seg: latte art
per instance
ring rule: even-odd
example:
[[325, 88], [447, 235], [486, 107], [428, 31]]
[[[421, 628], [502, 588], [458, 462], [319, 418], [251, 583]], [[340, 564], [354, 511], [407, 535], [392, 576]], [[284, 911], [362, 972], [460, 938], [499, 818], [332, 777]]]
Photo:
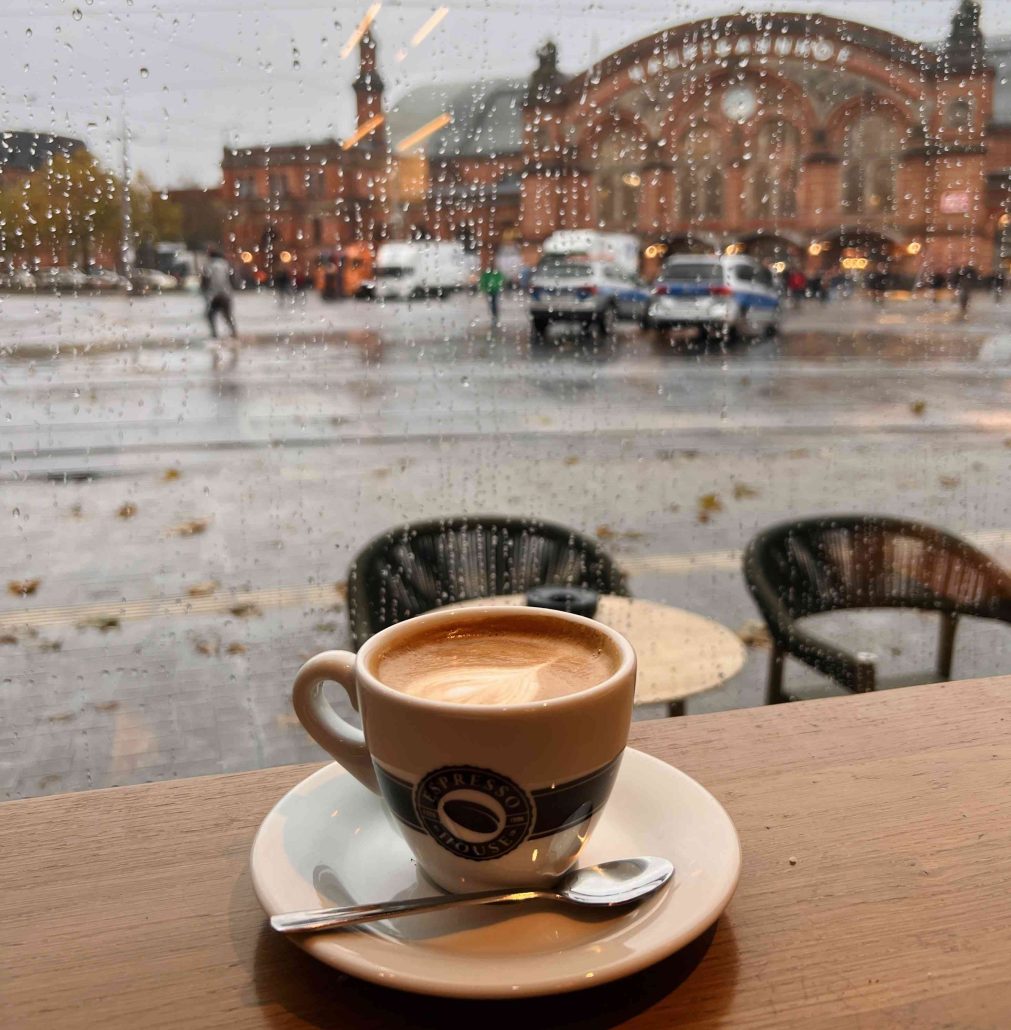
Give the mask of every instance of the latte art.
[[557, 683], [552, 680], [549, 661], [530, 665], [488, 665], [483, 667], [475, 664], [462, 667], [427, 670], [411, 680], [401, 691], [430, 699], [457, 703], [501, 705], [529, 702], [548, 696], [556, 696]]
[[560, 634], [557, 623], [550, 625], [532, 619], [529, 628], [512, 623], [507, 627], [491, 616], [488, 621], [421, 633], [407, 638], [377, 658], [376, 674], [383, 683], [408, 695], [438, 701], [472, 705], [502, 706], [546, 700], [587, 689], [607, 679], [617, 669], [617, 657], [603, 644], [600, 636], [579, 626]]

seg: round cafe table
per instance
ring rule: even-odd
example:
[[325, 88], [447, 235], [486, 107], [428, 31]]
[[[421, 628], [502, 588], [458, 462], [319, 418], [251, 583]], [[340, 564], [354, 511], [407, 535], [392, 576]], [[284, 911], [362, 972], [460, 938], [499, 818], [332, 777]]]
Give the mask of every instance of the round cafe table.
[[[685, 610], [646, 600], [601, 594], [594, 619], [625, 635], [637, 653], [638, 663], [635, 704], [666, 704], [670, 715], [683, 715], [685, 699], [718, 687], [731, 678], [742, 668], [746, 653], [745, 646], [735, 633], [713, 620]], [[470, 607], [482, 605], [521, 605], [525, 603], [524, 593], [462, 601], [452, 607]]]

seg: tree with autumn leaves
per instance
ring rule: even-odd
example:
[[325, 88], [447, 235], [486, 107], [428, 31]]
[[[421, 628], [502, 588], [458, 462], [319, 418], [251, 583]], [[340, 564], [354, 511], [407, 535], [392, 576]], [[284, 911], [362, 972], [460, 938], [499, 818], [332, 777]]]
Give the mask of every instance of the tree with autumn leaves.
[[[69, 154], [56, 154], [35, 172], [0, 186], [0, 263], [8, 267], [43, 267], [53, 265], [76, 265], [84, 270], [94, 264], [111, 266], [120, 262], [123, 243], [124, 196], [122, 180], [101, 166], [94, 156], [82, 148]], [[160, 196], [140, 174], [129, 188], [130, 244], [135, 250], [145, 243], [178, 238], [183, 218], [178, 206]]]

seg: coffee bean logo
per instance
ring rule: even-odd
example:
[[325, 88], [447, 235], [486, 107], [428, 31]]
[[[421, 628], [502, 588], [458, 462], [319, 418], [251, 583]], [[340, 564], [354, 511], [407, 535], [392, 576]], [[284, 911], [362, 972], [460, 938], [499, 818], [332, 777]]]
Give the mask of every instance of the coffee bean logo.
[[513, 850], [528, 836], [534, 819], [534, 805], [529, 795], [511, 780], [491, 770], [466, 766], [438, 768], [421, 779], [414, 791], [414, 808], [419, 822], [426, 832], [445, 849], [465, 859], [483, 861], [499, 858]]
[[443, 814], [458, 825], [474, 833], [479, 834], [497, 833], [500, 827], [497, 815], [482, 805], [469, 800], [451, 799], [444, 802], [442, 806]]

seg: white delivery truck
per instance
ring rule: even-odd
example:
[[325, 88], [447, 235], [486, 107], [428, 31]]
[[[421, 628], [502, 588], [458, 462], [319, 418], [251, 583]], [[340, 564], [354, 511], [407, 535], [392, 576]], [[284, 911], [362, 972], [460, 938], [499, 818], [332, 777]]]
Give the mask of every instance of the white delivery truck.
[[614, 266], [631, 275], [638, 274], [640, 246], [638, 238], [633, 235], [587, 229], [583, 230], [562, 230], [554, 232], [545, 240], [542, 250], [543, 257], [556, 258], [569, 255], [584, 257], [592, 262], [603, 262]]
[[466, 252], [462, 243], [455, 241], [403, 241], [384, 244], [378, 250], [375, 266], [374, 279], [364, 285], [363, 292], [377, 299], [413, 299], [429, 296], [443, 296], [477, 285], [478, 271], [476, 258]]

